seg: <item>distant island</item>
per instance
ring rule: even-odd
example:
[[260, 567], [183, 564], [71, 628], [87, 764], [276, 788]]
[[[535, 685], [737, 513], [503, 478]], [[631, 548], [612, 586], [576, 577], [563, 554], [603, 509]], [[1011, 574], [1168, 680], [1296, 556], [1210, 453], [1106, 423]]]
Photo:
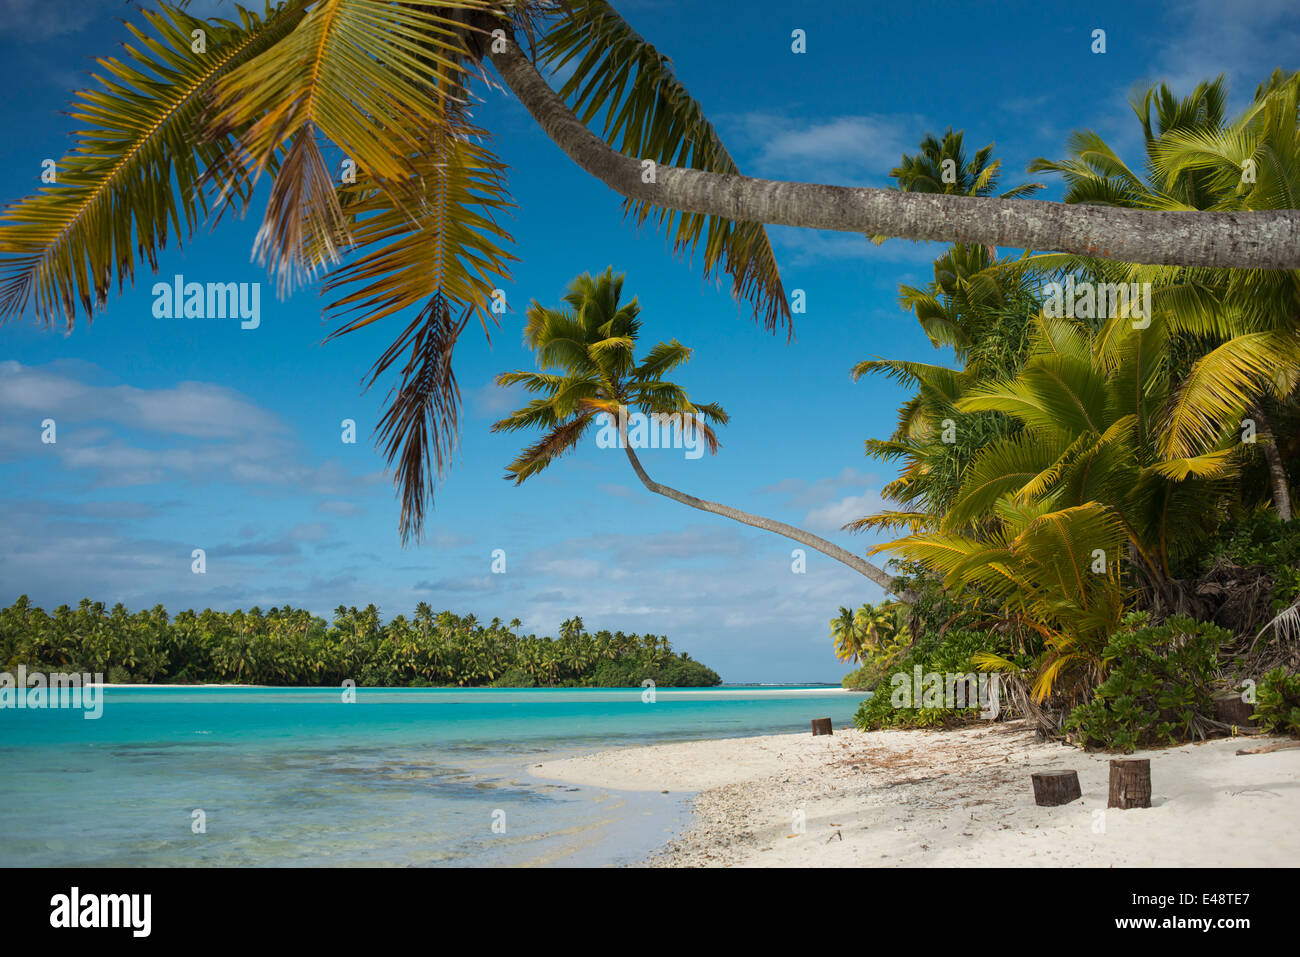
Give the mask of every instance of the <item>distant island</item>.
[[719, 675], [687, 654], [674, 652], [667, 637], [602, 631], [591, 635], [577, 616], [561, 623], [559, 638], [519, 635], [520, 620], [480, 622], [475, 615], [459, 616], [448, 610], [435, 614], [427, 603], [420, 603], [410, 619], [401, 614], [384, 624], [374, 603], [364, 608], [338, 606], [331, 624], [305, 610], [288, 607], [229, 612], [184, 610], [171, 617], [161, 605], [131, 614], [120, 602], [108, 610], [104, 603], [83, 599], [75, 610], [64, 604], [48, 614], [25, 595], [0, 612], [0, 660], [11, 673], [20, 663], [32, 671], [101, 673], [109, 683], [214, 683], [295, 686], [339, 685], [350, 679], [365, 687], [637, 687], [648, 679], [663, 687], [706, 687], [721, 684]]

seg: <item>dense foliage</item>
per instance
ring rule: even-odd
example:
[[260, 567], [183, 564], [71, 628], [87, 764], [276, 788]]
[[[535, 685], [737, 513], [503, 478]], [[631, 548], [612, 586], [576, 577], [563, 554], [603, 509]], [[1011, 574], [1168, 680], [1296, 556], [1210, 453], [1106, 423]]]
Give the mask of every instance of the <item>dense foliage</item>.
[[1199, 557], [1199, 572], [1208, 572], [1219, 562], [1225, 561], [1240, 567], [1258, 567], [1272, 580], [1273, 610], [1280, 610], [1300, 598], [1300, 522], [1280, 523], [1273, 512], [1258, 509], [1223, 525]]
[[1253, 719], [1263, 730], [1300, 737], [1300, 673], [1289, 673], [1281, 667], [1267, 673], [1257, 689], [1257, 701]]
[[939, 636], [935, 635], [928, 637], [913, 648], [902, 650], [891, 658], [879, 658], [871, 663], [878, 669], [872, 672], [875, 693], [861, 703], [854, 717], [854, 724], [861, 729], [950, 727], [977, 720], [978, 708], [923, 707], [909, 696], [900, 707], [893, 699], [892, 678], [900, 674], [907, 683], [911, 683], [915, 668], [919, 665], [923, 674], [960, 675], [974, 674], [978, 671], [973, 662], [974, 655], [995, 643], [994, 637], [982, 632], [955, 630]]
[[1170, 744], [1189, 739], [1206, 737], [1214, 719], [1213, 686], [1219, 669], [1218, 652], [1232, 636], [1226, 629], [1177, 615], [1159, 626], [1146, 625], [1146, 616], [1138, 613], [1108, 643], [1103, 654], [1112, 667], [1107, 676], [1095, 690], [1093, 700], [1074, 709], [1064, 725], [1068, 732], [1076, 733], [1083, 744], [1130, 752], [1142, 746]]
[[[863, 662], [845, 686], [871, 688], [896, 669], [939, 663], [925, 648], [947, 635], [984, 634], [985, 644], [968, 651], [971, 666], [1003, 675], [1017, 711], [1035, 719], [1040, 731], [1119, 750], [1184, 740], [1227, 729], [1214, 721], [1213, 697], [1282, 664], [1290, 674], [1300, 662], [1300, 523], [1293, 521], [1291, 486], [1300, 480], [1300, 270], [1246, 271], [1140, 266], [1056, 253], [1000, 259], [990, 247], [956, 243], [935, 260], [931, 283], [900, 287], [899, 300], [937, 348], [950, 350], [956, 367], [876, 357], [856, 364], [852, 376], [883, 375], [909, 388], [893, 436], [866, 441], [868, 458], [898, 465], [898, 477], [882, 489], [885, 508], [845, 527], [892, 535], [868, 554], [888, 553], [900, 575], [893, 594], [912, 593], [893, 642], [863, 645], [846, 608], [831, 624], [841, 659]], [[1166, 210], [1293, 209], [1300, 190], [1300, 75], [1278, 72], [1261, 85], [1244, 113], [1231, 119], [1223, 77], [1199, 85], [1181, 100], [1162, 84], [1134, 100], [1145, 156], [1131, 168], [1095, 131], [1076, 132], [1062, 161], [1036, 160], [1029, 169], [1062, 175], [1067, 202]], [[974, 193], [991, 187], [976, 175], [940, 179], [917, 170], [967, 168], [959, 133], [929, 139], [893, 173], [900, 189]], [[859, 713], [863, 727], [946, 722], [941, 716], [890, 716], [886, 702], [872, 700]], [[1278, 727], [1290, 720], [1285, 680], [1268, 685]], [[974, 164], [994, 168], [986, 147]]]
[[684, 653], [674, 653], [666, 637], [603, 631], [589, 635], [578, 617], [562, 623], [559, 638], [517, 635], [519, 621], [479, 623], [474, 615], [435, 614], [421, 602], [411, 620], [401, 615], [384, 624], [374, 604], [363, 610], [339, 606], [331, 624], [302, 609], [277, 608], [230, 612], [185, 610], [170, 618], [162, 606], [130, 614], [120, 602], [108, 611], [103, 603], [83, 600], [75, 611], [64, 604], [49, 614], [22, 596], [11, 607], [0, 610], [0, 667], [12, 672], [20, 663], [35, 671], [101, 673], [111, 682], [260, 684], [285, 686], [336, 685], [349, 678], [361, 686], [639, 686], [647, 678], [662, 686], [710, 686], [720, 684], [719, 675]]

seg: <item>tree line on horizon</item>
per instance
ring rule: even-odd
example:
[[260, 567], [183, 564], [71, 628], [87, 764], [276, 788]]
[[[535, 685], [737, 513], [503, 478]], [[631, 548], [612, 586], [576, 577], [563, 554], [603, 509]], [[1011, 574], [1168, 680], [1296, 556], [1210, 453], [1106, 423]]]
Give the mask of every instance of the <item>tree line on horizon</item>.
[[603, 630], [590, 634], [578, 616], [562, 622], [558, 637], [519, 634], [520, 620], [480, 622], [474, 614], [436, 613], [421, 601], [410, 619], [400, 614], [385, 624], [374, 604], [361, 608], [338, 606], [331, 622], [291, 606], [243, 611], [185, 610], [170, 616], [161, 605], [131, 613], [119, 602], [111, 608], [84, 598], [75, 609], [63, 604], [49, 614], [24, 596], [0, 612], [0, 664], [11, 673], [21, 663], [31, 671], [100, 673], [114, 683], [217, 683], [328, 687], [350, 680], [369, 687], [638, 687], [648, 679], [663, 687], [701, 687], [721, 684], [719, 675], [686, 653], [674, 652], [666, 636]]

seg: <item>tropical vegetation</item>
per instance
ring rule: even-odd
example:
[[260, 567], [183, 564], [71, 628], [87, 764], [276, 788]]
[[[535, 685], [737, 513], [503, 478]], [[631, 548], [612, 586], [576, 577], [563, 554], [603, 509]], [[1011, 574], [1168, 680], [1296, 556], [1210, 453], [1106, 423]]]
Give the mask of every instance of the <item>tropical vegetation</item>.
[[337, 686], [349, 679], [359, 686], [640, 687], [647, 678], [662, 687], [719, 685], [720, 676], [685, 653], [674, 652], [666, 636], [587, 631], [580, 617], [562, 622], [558, 637], [519, 634], [520, 620], [480, 622], [475, 616], [433, 611], [427, 603], [419, 602], [411, 619], [401, 614], [384, 623], [376, 606], [336, 608], [331, 622], [289, 606], [229, 612], [184, 610], [170, 617], [162, 606], [131, 613], [120, 602], [111, 608], [84, 598], [75, 610], [64, 604], [48, 613], [23, 596], [0, 612], [0, 669], [13, 673], [22, 664], [30, 671], [103, 674], [108, 681], [122, 683], [216, 683], [294, 686]]
[[[1213, 700], [1280, 666], [1288, 674], [1300, 665], [1300, 530], [1292, 519], [1292, 489], [1300, 479], [1300, 272], [1140, 265], [1056, 252], [1003, 257], [981, 244], [956, 244], [935, 260], [933, 282], [900, 288], [899, 304], [915, 317], [936, 348], [951, 348], [957, 367], [875, 357], [853, 367], [853, 376], [885, 376], [911, 389], [891, 437], [866, 441], [868, 457], [900, 468], [883, 492], [887, 507], [845, 527], [888, 537], [868, 553], [890, 555], [916, 601], [910, 603], [912, 645], [871, 654], [845, 684], [876, 682], [903, 665], [939, 663], [946, 635], [985, 634], [985, 645], [970, 651], [969, 667], [1001, 674], [1015, 709], [1036, 719], [1041, 731], [1120, 751], [1223, 731]], [[1029, 170], [1063, 175], [1068, 203], [1170, 211], [1295, 209], [1300, 191], [1300, 75], [1278, 72], [1262, 85], [1240, 117], [1228, 117], [1224, 79], [1203, 83], [1181, 100], [1162, 84], [1135, 98], [1133, 107], [1143, 133], [1145, 164], [1136, 173], [1094, 132], [1075, 133], [1064, 161], [1035, 160]], [[961, 137], [950, 132], [893, 170], [900, 189], [973, 191], [980, 176], [962, 157]], [[1129, 291], [1093, 308], [1059, 309], [1062, 289], [1118, 289]], [[856, 648], [842, 608], [834, 636], [840, 652]], [[859, 712], [860, 726], [881, 726], [881, 701], [874, 699]], [[964, 177], [945, 184], [932, 175], [948, 158]]]

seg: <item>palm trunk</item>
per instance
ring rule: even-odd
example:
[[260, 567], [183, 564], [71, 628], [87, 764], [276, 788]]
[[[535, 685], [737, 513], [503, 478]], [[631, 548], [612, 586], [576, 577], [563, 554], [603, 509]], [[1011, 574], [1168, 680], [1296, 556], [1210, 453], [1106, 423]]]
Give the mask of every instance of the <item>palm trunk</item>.
[[648, 490], [694, 508], [726, 517], [739, 522], [784, 536], [820, 552], [848, 566], [876, 583], [888, 594], [894, 594], [903, 601], [912, 605], [919, 597], [909, 590], [898, 590], [891, 575], [877, 566], [833, 543], [797, 527], [693, 496], [653, 481], [645, 471], [627, 440], [625, 431], [621, 436], [624, 449], [639, 479]]
[[659, 165], [652, 183], [642, 182], [641, 159], [620, 154], [589, 130], [568, 108], [519, 48], [507, 21], [487, 15], [486, 30], [505, 29], [508, 38], [503, 51], [485, 51], [506, 84], [528, 110], [540, 127], [575, 163], [625, 198], [650, 202], [662, 208], [716, 216], [739, 222], [754, 222], [923, 240], [969, 243], [1071, 253], [1131, 263], [1274, 269], [1300, 268], [1300, 216], [1293, 211], [1165, 212], [1082, 205], [775, 181]]
[[1276, 438], [1258, 405], [1249, 410], [1257, 424], [1256, 434], [1264, 440], [1262, 446], [1270, 477], [1275, 508], [1281, 520], [1286, 523], [1292, 520], [1293, 513], [1286, 471], [1277, 443]]

